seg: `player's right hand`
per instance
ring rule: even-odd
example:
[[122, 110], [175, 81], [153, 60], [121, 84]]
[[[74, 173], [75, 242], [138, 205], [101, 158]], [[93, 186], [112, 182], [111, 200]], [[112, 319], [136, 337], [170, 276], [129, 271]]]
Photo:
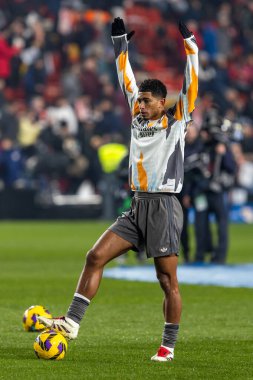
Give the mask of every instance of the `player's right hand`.
[[118, 18], [115, 18], [112, 24], [111, 33], [112, 36], [121, 36], [127, 34], [127, 37], [128, 42], [134, 34], [135, 32], [136, 31], [132, 31], [129, 33], [128, 34], [126, 32], [124, 22], [120, 17], [116, 17]]

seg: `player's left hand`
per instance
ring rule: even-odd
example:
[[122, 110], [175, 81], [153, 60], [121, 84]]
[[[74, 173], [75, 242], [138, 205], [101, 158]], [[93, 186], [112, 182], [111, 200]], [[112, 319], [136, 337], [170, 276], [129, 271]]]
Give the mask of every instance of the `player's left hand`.
[[178, 25], [179, 30], [184, 39], [191, 37], [193, 34], [181, 20]]
[[111, 35], [114, 36], [121, 36], [126, 34], [128, 35], [127, 36], [127, 40], [129, 41], [133, 35], [134, 35], [135, 31], [132, 31], [127, 34], [125, 27], [123, 19], [120, 18], [120, 17], [116, 17], [118, 18], [115, 18], [112, 24]]

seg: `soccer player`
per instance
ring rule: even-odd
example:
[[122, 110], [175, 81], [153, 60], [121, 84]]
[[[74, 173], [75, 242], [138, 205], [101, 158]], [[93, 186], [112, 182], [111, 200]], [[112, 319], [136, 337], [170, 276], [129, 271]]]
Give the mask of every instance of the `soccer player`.
[[161, 345], [158, 351], [150, 360], [156, 361], [171, 361], [174, 356], [174, 349], [177, 338], [181, 313], [181, 299], [178, 285], [177, 274], [178, 255], [183, 218], [181, 206], [174, 194], [181, 191], [183, 179], [184, 138], [187, 126], [191, 120], [191, 116], [197, 95], [198, 81], [198, 50], [195, 38], [183, 23], [179, 23], [179, 29], [184, 39], [184, 44], [187, 57], [183, 86], [176, 104], [172, 109], [166, 112], [165, 103], [167, 92], [165, 85], [157, 79], [148, 79], [143, 81], [138, 88], [128, 59], [128, 43], [134, 32], [126, 33], [123, 19], [116, 18], [112, 24], [112, 39], [115, 51], [117, 73], [122, 90], [128, 102], [132, 115], [130, 159], [129, 166], [129, 176], [131, 187], [134, 193], [130, 210], [118, 218], [99, 239], [87, 254], [86, 261], [77, 286], [76, 292], [65, 317], [49, 319], [39, 316], [40, 321], [46, 326], [55, 329], [71, 340], [77, 337], [80, 323], [88, 306], [98, 290], [102, 276], [104, 266], [110, 261], [131, 249], [138, 250], [145, 248], [148, 258], [153, 258], [158, 279], [164, 294], [163, 310], [165, 322]]

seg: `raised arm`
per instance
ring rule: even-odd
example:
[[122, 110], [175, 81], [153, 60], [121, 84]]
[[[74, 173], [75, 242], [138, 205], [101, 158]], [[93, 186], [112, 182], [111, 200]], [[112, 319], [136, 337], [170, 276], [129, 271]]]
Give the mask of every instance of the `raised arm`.
[[178, 120], [182, 120], [184, 119], [187, 123], [191, 118], [191, 114], [195, 107], [195, 102], [197, 98], [198, 88], [198, 47], [193, 33], [189, 31], [185, 24], [181, 22], [179, 24], [179, 30], [182, 35], [184, 39], [184, 45], [187, 58], [186, 66], [185, 68], [183, 86], [180, 93], [179, 98], [175, 106], [175, 112], [174, 117]]
[[114, 47], [116, 63], [118, 77], [121, 88], [128, 102], [131, 111], [134, 116], [136, 110], [137, 104], [136, 100], [138, 96], [138, 89], [132, 69], [128, 57], [128, 42], [135, 32], [126, 33], [124, 23], [121, 18], [115, 18], [112, 24], [112, 40]]

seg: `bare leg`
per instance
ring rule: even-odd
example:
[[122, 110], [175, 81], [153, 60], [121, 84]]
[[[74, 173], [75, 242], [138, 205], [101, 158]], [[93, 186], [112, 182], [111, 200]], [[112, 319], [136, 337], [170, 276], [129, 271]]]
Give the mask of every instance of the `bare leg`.
[[132, 248], [132, 244], [117, 235], [108, 229], [94, 245], [92, 249], [88, 252], [85, 265], [82, 272], [77, 286], [76, 293], [73, 298], [72, 302], [69, 307], [67, 312], [66, 317], [56, 318], [51, 318], [39, 317], [41, 322], [47, 327], [53, 328], [54, 330], [58, 331], [70, 339], [74, 339], [78, 336], [79, 325], [84, 315], [86, 310], [89, 305], [89, 301], [94, 297], [99, 287], [103, 272], [103, 268], [109, 261]]
[[99, 287], [103, 272], [103, 268], [108, 262], [124, 253], [129, 250], [133, 247], [131, 243], [125, 240], [113, 232], [108, 229], [100, 238], [95, 244], [92, 249], [88, 252], [85, 265], [80, 277], [79, 280], [76, 291], [77, 293], [81, 294], [90, 300], [94, 297]]
[[165, 322], [176, 324], [179, 324], [181, 315], [182, 307], [181, 297], [178, 286], [177, 273], [177, 266], [178, 260], [177, 256], [168, 256], [154, 259], [157, 275], [161, 287], [164, 292], [165, 297], [163, 307]]

